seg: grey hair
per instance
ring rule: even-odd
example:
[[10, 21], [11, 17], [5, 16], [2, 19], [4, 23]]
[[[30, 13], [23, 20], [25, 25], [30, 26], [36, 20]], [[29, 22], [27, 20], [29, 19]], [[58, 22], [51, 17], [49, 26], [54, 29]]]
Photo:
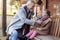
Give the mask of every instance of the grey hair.
[[31, 3], [35, 3], [34, 2], [30, 0], [25, 4], [27, 5], [31, 5]]

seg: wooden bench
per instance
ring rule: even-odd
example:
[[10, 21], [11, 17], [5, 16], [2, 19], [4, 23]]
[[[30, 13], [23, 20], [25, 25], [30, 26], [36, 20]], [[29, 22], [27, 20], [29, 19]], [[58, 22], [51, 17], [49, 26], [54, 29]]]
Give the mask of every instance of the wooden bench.
[[51, 28], [50, 33], [52, 35], [43, 35], [45, 36], [41, 35], [39, 35], [33, 39], [36, 40], [60, 40], [60, 18], [53, 18], [52, 21], [53, 19]]
[[33, 39], [36, 40], [60, 40], [60, 37], [56, 37], [49, 35], [43, 35], [45, 36], [41, 35], [39, 35]]
[[52, 22], [51, 33], [51, 35], [58, 37], [60, 36], [60, 17], [56, 18], [54, 18]]

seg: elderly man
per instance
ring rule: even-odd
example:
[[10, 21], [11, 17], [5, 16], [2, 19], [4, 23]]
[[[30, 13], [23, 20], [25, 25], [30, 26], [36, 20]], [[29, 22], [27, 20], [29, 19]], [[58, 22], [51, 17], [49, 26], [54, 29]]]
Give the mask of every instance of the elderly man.
[[[23, 6], [21, 5], [21, 6], [17, 12], [10, 23], [9, 26], [7, 27], [7, 31], [6, 32], [7, 32], [7, 34], [9, 34], [10, 36], [9, 36], [9, 40], [17, 40], [18, 37], [18, 34], [20, 34], [21, 37], [21, 34], [22, 34], [22, 28], [24, 28], [24, 26], [23, 26], [24, 24], [29, 24], [29, 25], [36, 26], [39, 25], [40, 23], [36, 22], [32, 20], [32, 21], [30, 17], [32, 16], [30, 15], [32, 13], [31, 11], [33, 10], [34, 7], [34, 2], [32, 1], [29, 4], [30, 4], [25, 7], [25, 6]], [[22, 5], [23, 4], [27, 2], [27, 0], [20, 0]], [[28, 11], [29, 13], [25, 12]], [[25, 8], [27, 8], [25, 9]], [[27, 14], [29, 14], [27, 15]], [[27, 16], [29, 16], [27, 17]], [[20, 33], [19, 33], [20, 32]]]

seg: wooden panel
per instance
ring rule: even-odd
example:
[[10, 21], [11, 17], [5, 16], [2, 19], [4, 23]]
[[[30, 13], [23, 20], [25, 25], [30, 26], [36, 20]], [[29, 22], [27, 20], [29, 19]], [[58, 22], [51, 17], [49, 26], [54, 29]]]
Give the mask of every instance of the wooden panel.
[[52, 22], [51, 33], [53, 35], [59, 37], [60, 35], [60, 18], [55, 18], [51, 19], [54, 20]]
[[[52, 35], [59, 37], [60, 35], [60, 15], [56, 16], [56, 17], [52, 19], [52, 25], [51, 30], [50, 30]], [[48, 9], [51, 13], [51, 15], [56, 15], [57, 13], [56, 12], [56, 8], [54, 8], [54, 4], [60, 4], [60, 0], [48, 0]]]

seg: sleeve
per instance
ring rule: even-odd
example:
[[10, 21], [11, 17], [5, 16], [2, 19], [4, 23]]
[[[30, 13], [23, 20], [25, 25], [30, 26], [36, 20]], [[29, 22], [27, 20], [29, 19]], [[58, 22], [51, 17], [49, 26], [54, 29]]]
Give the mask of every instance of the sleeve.
[[[47, 22], [47, 24], [45, 25], [46, 26], [40, 29], [44, 30], [48, 29], [51, 25], [51, 21]], [[47, 21], [48, 21], [48, 20], [47, 19]]]
[[35, 23], [36, 22], [30, 19], [27, 19], [26, 17], [26, 13], [23, 8], [20, 8], [17, 13], [18, 17], [20, 18], [21, 22], [31, 25], [34, 25]]
[[45, 30], [49, 28], [51, 25], [51, 20], [45, 27], [41, 28], [41, 30]]

